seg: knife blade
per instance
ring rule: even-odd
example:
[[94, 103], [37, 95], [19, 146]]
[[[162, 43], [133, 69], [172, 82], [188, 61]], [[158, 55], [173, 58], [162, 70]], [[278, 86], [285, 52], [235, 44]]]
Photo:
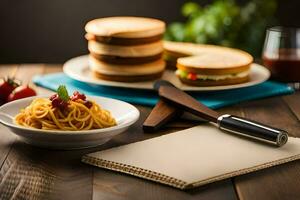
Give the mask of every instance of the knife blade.
[[276, 145], [277, 146], [281, 146], [285, 144], [288, 140], [288, 135], [287, 131], [269, 126], [255, 121], [240, 117], [228, 114], [221, 114], [207, 107], [198, 101], [188, 94], [177, 88], [169, 82], [164, 80], [160, 80], [155, 83], [154, 87], [158, 90], [159, 96], [166, 101], [183, 110], [189, 112], [206, 120], [217, 124], [219, 129], [251, 138]]

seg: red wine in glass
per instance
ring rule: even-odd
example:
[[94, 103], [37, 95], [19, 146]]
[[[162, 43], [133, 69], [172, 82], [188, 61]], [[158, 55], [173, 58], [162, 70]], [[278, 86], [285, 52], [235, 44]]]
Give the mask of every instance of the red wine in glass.
[[294, 28], [278, 27], [274, 27], [267, 30], [266, 38], [262, 58], [263, 62], [266, 67], [270, 69], [272, 75], [272, 79], [284, 82], [300, 82], [300, 29]]

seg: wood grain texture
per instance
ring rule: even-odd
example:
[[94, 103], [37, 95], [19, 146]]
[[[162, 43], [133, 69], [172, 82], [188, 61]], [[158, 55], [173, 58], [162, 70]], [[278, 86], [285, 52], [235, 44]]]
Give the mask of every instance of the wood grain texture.
[[215, 183], [190, 191], [183, 191], [154, 182], [150, 181], [146, 181], [142, 179], [110, 171], [104, 169], [94, 168], [94, 190], [93, 199], [103, 199], [112, 200], [116, 199], [121, 200], [141, 200], [139, 199], [148, 200], [156, 199], [159, 200], [191, 200], [195, 199], [200, 200], [209, 199], [207, 200], [214, 199], [214, 200], [223, 199], [232, 200], [237, 199], [234, 192], [234, 188], [233, 188], [230, 180], [227, 180]]
[[[6, 159], [8, 154], [11, 149], [11, 146], [15, 139], [16, 138], [15, 135], [11, 134], [11, 132], [5, 127], [1, 124], [0, 125], [0, 137], [1, 135], [0, 144], [0, 170], [3, 165], [3, 164]], [[10, 76], [14, 76], [18, 68], [18, 65], [0, 65], [0, 78], [3, 77]], [[3, 105], [3, 102], [0, 102], [0, 107], [2, 103]]]
[[17, 137], [13, 134], [6, 128], [1, 124], [0, 125], [0, 133], [1, 137], [0, 142], [0, 170], [2, 167], [4, 162], [7, 158], [9, 152], [10, 152], [12, 145], [16, 138]]
[[0, 172], [0, 199], [80, 199], [90, 199], [92, 192], [92, 172], [89, 167], [80, 162], [80, 158], [84, 153], [84, 151], [51, 151], [30, 146], [20, 141], [16, 141], [13, 145], [12, 149], [9, 154]]
[[265, 124], [283, 129], [288, 131], [290, 136], [295, 136], [299, 137], [300, 135], [300, 124], [295, 116], [290, 110], [288, 106], [285, 102], [281, 97], [275, 97], [273, 98], [269, 98], [265, 99], [242, 104], [242, 109], [244, 113], [245, 117], [258, 121]]
[[[158, 132], [150, 134], [145, 134], [142, 129], [142, 124], [152, 109], [147, 107], [137, 106], [141, 113], [141, 117], [137, 123], [126, 132], [115, 137], [104, 145], [90, 149], [74, 151], [53, 151], [37, 148], [26, 144], [18, 139], [7, 129], [0, 124], [0, 199], [101, 199], [210, 199], [300, 199], [299, 185], [300, 175], [300, 161], [290, 163], [215, 183], [187, 192], [182, 191], [153, 182], [91, 166], [81, 163], [80, 158], [84, 154], [155, 137], [193, 126], [202, 123], [196, 117], [189, 116], [171, 123], [166, 127]], [[228, 113], [251, 119], [277, 127], [287, 129], [292, 136], [300, 136], [299, 113], [300, 102], [298, 93], [284, 98], [278, 97], [244, 103], [218, 110], [221, 113]], [[58, 72], [62, 71], [62, 65], [27, 64], [29, 65], [0, 66], [0, 76], [17, 69], [16, 76], [24, 81], [30, 82], [33, 75]], [[39, 93], [50, 91], [36, 87]]]
[[[234, 178], [237, 193], [240, 199], [248, 200], [255, 199], [273, 200], [276, 199], [299, 199], [300, 197], [299, 187], [300, 177], [300, 161], [294, 161], [296, 162], [289, 163], [241, 176]], [[241, 107], [244, 113], [245, 117], [280, 128], [288, 130], [290, 135], [299, 137], [300, 124], [297, 119], [290, 110], [281, 97], [277, 97], [241, 104]]]
[[297, 91], [295, 94], [286, 96], [283, 97], [284, 101], [285, 101], [292, 112], [297, 118], [299, 122], [300, 120], [300, 108], [299, 104], [300, 100], [300, 91]]

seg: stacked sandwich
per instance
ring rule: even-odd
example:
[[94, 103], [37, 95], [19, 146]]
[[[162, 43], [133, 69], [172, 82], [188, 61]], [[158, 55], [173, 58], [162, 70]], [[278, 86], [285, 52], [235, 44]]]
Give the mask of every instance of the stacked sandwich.
[[93, 72], [98, 78], [111, 81], [128, 82], [146, 81], [159, 78], [162, 74], [165, 68], [165, 63], [162, 58], [163, 46], [162, 39], [165, 29], [165, 23], [156, 19], [137, 17], [107, 17], [93, 20], [87, 23], [85, 29], [87, 33], [86, 38], [88, 41], [88, 48], [90, 53], [89, 58], [89, 66]]
[[175, 42], [166, 42], [164, 44], [165, 52], [168, 63], [176, 64], [177, 69], [176, 74], [183, 83], [194, 86], [209, 86], [228, 85], [246, 82], [249, 80], [250, 68], [254, 58], [249, 54], [241, 50], [218, 46]]

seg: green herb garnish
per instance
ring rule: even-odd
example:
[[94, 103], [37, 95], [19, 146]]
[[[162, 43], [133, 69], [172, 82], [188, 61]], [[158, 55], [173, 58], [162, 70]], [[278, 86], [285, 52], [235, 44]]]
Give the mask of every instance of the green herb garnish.
[[60, 98], [64, 101], [68, 101], [70, 97], [69, 96], [68, 92], [65, 85], [60, 85], [57, 90], [57, 93]]

